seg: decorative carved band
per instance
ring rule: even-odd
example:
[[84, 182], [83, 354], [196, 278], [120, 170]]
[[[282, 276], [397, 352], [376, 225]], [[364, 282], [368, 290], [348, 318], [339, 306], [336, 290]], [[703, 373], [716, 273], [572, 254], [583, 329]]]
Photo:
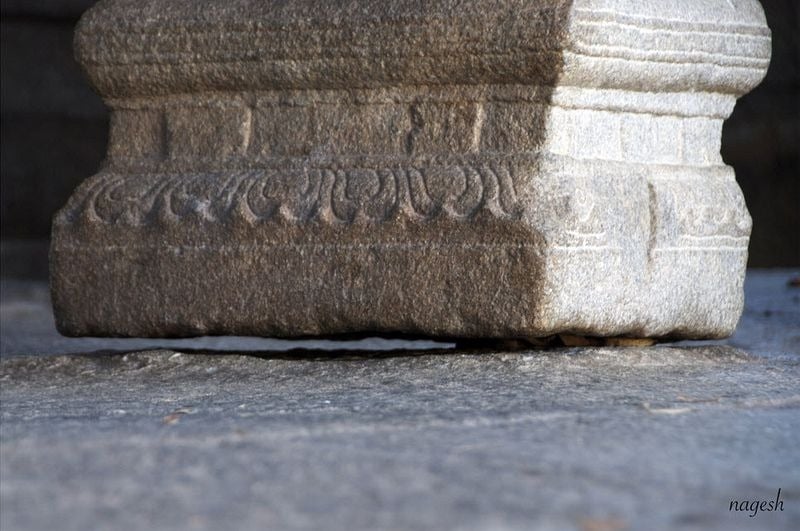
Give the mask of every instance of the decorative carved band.
[[395, 167], [315, 168], [242, 170], [214, 173], [125, 175], [106, 172], [95, 177], [80, 188], [60, 216], [60, 222], [97, 221], [136, 226], [158, 223], [177, 222], [186, 218], [208, 221], [232, 220], [237, 217], [249, 222], [281, 220], [297, 223], [319, 220], [330, 223], [383, 222], [399, 213], [418, 219], [429, 220], [443, 215], [456, 219], [469, 219], [483, 209], [502, 219], [520, 218], [522, 211], [514, 183], [521, 168], [511, 162]]
[[[275, 161], [276, 167], [197, 173], [121, 173], [107, 171], [91, 179], [78, 190], [57, 220], [57, 224], [105, 223], [123, 227], [168, 226], [183, 223], [281, 223], [298, 225], [308, 223], [353, 225], [391, 223], [403, 218], [424, 222], [441, 218], [467, 222], [482, 213], [496, 220], [524, 220], [545, 237], [554, 250], [606, 250], [618, 248], [625, 239], [645, 238], [651, 251], [694, 250], [745, 250], [751, 224], [739, 189], [729, 169], [633, 165], [595, 161], [590, 165], [570, 158], [502, 157], [436, 157], [414, 160], [384, 159], [341, 159], [337, 161]], [[639, 196], [640, 208], [628, 214], [623, 204]]]

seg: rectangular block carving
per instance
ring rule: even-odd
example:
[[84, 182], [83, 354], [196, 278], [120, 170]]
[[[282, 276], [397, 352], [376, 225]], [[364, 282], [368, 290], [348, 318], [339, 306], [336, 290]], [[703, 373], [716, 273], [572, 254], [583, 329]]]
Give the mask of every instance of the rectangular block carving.
[[730, 335], [740, 317], [750, 220], [733, 173], [719, 157], [721, 128], [738, 98], [762, 80], [770, 58], [770, 35], [757, 0], [525, 0], [449, 0], [393, 2], [109, 0], [88, 11], [78, 27], [75, 52], [113, 112], [108, 162], [97, 175], [85, 181], [54, 220], [51, 259], [53, 300], [59, 329], [69, 335], [162, 336], [229, 334], [291, 337], [357, 333], [476, 337], [542, 337], [560, 333], [665, 338], [709, 338]]

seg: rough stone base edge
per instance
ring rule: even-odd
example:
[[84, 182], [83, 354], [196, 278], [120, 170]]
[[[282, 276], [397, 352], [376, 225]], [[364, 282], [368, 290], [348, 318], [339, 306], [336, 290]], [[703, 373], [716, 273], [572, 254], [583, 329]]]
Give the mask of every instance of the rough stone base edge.
[[[165, 236], [147, 228], [99, 228], [93, 242], [117, 242], [84, 246], [80, 230], [67, 226], [56, 230], [51, 251], [52, 270], [51, 283], [57, 326], [65, 336], [186, 337], [205, 335], [246, 335], [276, 337], [301, 337], [364, 333], [379, 335], [401, 334], [434, 337], [526, 338], [565, 334], [611, 337], [621, 336], [678, 339], [724, 338], [734, 331], [743, 306], [742, 286], [746, 253], [727, 251], [700, 251], [660, 256], [650, 261], [652, 270], [633, 274], [624, 267], [625, 257], [617, 250], [582, 251], [583, 255], [566, 257], [533, 237], [519, 238], [519, 223], [509, 222], [510, 239], [502, 242], [452, 238], [440, 227], [403, 240], [363, 243], [357, 237], [348, 242], [276, 242], [275, 227], [265, 227], [261, 237], [256, 229], [243, 239], [193, 228], [191, 245], [165, 244]], [[720, 283], [719, 271], [730, 272]]]

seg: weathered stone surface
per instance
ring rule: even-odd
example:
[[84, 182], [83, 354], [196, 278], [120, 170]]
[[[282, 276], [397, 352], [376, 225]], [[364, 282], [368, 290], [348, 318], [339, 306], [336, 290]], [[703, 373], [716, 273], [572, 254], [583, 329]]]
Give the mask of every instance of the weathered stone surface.
[[466, 337], [537, 337], [560, 333], [602, 336], [722, 338], [733, 331], [742, 309], [742, 287], [750, 220], [734, 176], [719, 156], [721, 128], [737, 98], [761, 81], [770, 57], [770, 38], [759, 3], [750, 1], [502, 0], [415, 2], [209, 2], [105, 2], [85, 15], [76, 38], [77, 55], [114, 113], [107, 166], [78, 190], [54, 222], [51, 256], [53, 296], [59, 330], [68, 335], [174, 336], [213, 334], [296, 336], [370, 332]]
[[[800, 521], [800, 390], [800, 291], [787, 283], [798, 272], [747, 272], [747, 304], [742, 323], [727, 344], [643, 348], [410, 352], [285, 352], [288, 344], [262, 338], [138, 339], [58, 337], [43, 284], [9, 283], [0, 289], [0, 530], [16, 531], [110, 529], [142, 530], [181, 529], [205, 530], [324, 529], [332, 531], [441, 529], [598, 531], [603, 530], [796, 530]], [[782, 487], [784, 512], [729, 512], [730, 501], [772, 499]], [[288, 346], [319, 347], [319, 343], [294, 341]]]
[[[452, 342], [372, 337], [331, 340], [318, 338], [298, 339], [285, 339], [225, 336], [186, 338], [131, 338], [65, 337], [57, 333], [47, 284], [39, 281], [20, 281], [3, 278], [0, 284], [0, 357], [75, 354], [94, 352], [127, 352], [145, 350], [171, 349], [183, 352], [246, 352], [276, 354], [289, 351], [417, 351], [451, 350], [457, 346]], [[798, 277], [798, 271], [776, 270], [749, 270], [745, 284], [745, 311], [734, 335], [727, 339], [714, 342], [703, 341], [701, 345], [724, 344], [762, 356], [788, 354], [800, 354], [800, 290], [790, 287], [790, 280]], [[461, 347], [474, 348], [484, 346], [507, 350], [515, 348], [514, 341], [477, 340], [460, 342]], [[689, 341], [678, 344], [694, 346], [698, 343]], [[534, 348], [517, 340], [526, 348]]]

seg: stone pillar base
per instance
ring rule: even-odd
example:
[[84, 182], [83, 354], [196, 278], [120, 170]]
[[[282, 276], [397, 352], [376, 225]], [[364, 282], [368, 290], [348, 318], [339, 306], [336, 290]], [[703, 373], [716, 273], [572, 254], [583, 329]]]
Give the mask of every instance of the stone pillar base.
[[769, 63], [770, 39], [760, 7], [754, 0], [686, 0], [662, 2], [540, 0], [523, 9], [509, 0], [439, 1], [430, 6], [366, 3], [339, 7], [323, 2], [206, 2], [203, 8], [176, 1], [152, 0], [134, 3], [106, 1], [83, 17], [76, 40], [79, 59], [113, 111], [109, 156], [102, 171], [82, 185], [54, 221], [50, 269], [58, 329], [67, 335], [174, 336], [221, 334], [296, 337], [361, 333], [464, 337], [540, 337], [558, 334], [668, 338], [719, 338], [731, 334], [740, 316], [750, 220], [732, 170], [720, 160], [721, 126], [739, 96], [758, 84]]

